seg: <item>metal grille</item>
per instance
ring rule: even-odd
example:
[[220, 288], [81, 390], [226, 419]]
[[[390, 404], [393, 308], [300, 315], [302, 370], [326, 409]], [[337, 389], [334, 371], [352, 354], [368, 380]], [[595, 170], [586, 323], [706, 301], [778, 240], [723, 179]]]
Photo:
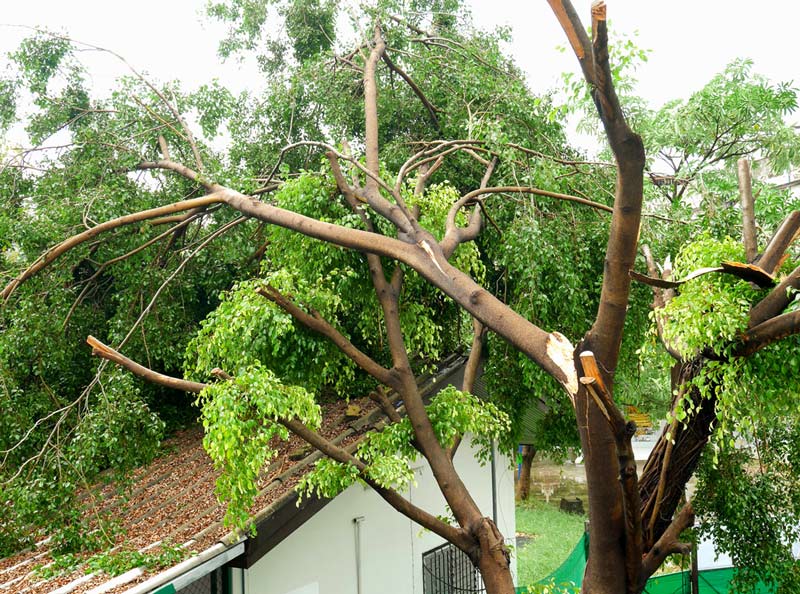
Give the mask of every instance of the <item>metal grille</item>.
[[179, 590], [179, 594], [227, 594], [226, 581], [224, 578], [224, 572], [223, 568], [219, 568], [187, 585]]
[[485, 591], [483, 583], [478, 571], [465, 553], [453, 545], [448, 543], [422, 554], [423, 576], [423, 594], [477, 594]]

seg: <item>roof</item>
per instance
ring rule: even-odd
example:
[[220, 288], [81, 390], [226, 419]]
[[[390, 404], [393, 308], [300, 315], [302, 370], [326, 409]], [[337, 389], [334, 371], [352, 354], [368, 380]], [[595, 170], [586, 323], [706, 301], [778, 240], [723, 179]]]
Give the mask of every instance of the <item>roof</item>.
[[[114, 484], [99, 485], [77, 496], [85, 517], [98, 516], [105, 512], [112, 515], [120, 526], [110, 553], [125, 551], [151, 553], [163, 550], [162, 542], [173, 548], [179, 546], [186, 552], [184, 561], [159, 568], [136, 567], [116, 577], [101, 570], [91, 571], [90, 552], [76, 560], [76, 566], [53, 577], [46, 577], [55, 560], [46, 534], [31, 548], [0, 561], [0, 593], [29, 594], [90, 594], [155, 591], [204, 563], [209, 571], [225, 563], [238, 567], [249, 567], [326, 505], [329, 501], [311, 497], [298, 506], [294, 487], [322, 455], [293, 435], [289, 441], [275, 444], [278, 454], [262, 471], [259, 481], [259, 492], [251, 511], [257, 527], [256, 536], [245, 537], [223, 526], [225, 508], [214, 495], [214, 486], [219, 473], [202, 447], [202, 428], [197, 427], [178, 433], [164, 442], [162, 455], [134, 473], [130, 487], [124, 493]], [[319, 432], [334, 443], [348, 448], [353, 447], [369, 432], [383, 427], [385, 416], [368, 397], [349, 401], [361, 410], [358, 416], [348, 415], [348, 403], [343, 401], [323, 405], [323, 424]], [[442, 363], [436, 373], [420, 378], [421, 391], [429, 397], [447, 384], [461, 385], [464, 357], [451, 356]], [[397, 394], [389, 394], [391, 400], [398, 402]]]

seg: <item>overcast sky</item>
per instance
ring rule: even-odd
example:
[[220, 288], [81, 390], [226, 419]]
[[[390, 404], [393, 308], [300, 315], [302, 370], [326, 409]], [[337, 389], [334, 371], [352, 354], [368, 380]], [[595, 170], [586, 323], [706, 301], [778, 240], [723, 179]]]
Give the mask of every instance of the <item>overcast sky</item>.
[[[763, 4], [744, 0], [677, 0], [656, 2], [652, 0], [607, 0], [611, 28], [629, 35], [638, 30], [639, 47], [653, 50], [649, 61], [638, 73], [641, 83], [639, 93], [655, 104], [690, 94], [737, 56], [754, 59], [756, 70], [775, 81], [790, 80], [800, 85], [800, 62], [795, 29], [800, 25], [800, 3], [795, 0], [766, 0]], [[133, 65], [160, 80], [179, 78], [194, 86], [215, 76], [236, 89], [248, 88], [258, 79], [255, 71], [231, 62], [222, 65], [216, 56], [217, 41], [222, 37], [222, 27], [205, 19], [201, 13], [206, 0], [138, 0], [124, 3], [111, 0], [3, 0], [0, 23], [45, 27], [65, 32], [74, 38], [112, 49], [126, 57]], [[514, 41], [509, 50], [526, 73], [534, 91], [557, 86], [561, 71], [578, 71], [573, 54], [557, 52], [556, 46], [564, 44], [564, 38], [545, 0], [472, 0], [474, 21], [481, 26], [511, 25]], [[108, 57], [93, 56], [91, 64], [94, 83], [105, 87], [122, 70]], [[0, 51], [3, 55], [28, 33], [22, 29], [4, 26], [0, 28]], [[574, 0], [577, 11], [588, 21], [590, 0]]]

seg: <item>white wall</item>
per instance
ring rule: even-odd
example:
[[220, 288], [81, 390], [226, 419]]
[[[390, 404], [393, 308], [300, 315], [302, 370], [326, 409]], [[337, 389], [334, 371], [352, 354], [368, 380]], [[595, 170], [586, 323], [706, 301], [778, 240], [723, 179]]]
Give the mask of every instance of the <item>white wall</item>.
[[[361, 594], [387, 593], [422, 594], [422, 554], [444, 542], [441, 538], [423, 529], [394, 510], [370, 489], [355, 484], [330, 503], [252, 567], [245, 571], [246, 594], [357, 594], [355, 518], [364, 518], [359, 522], [361, 547]], [[492, 491], [490, 466], [480, 467], [473, 457], [468, 438], [459, 449], [455, 460], [458, 471], [484, 514], [492, 517]], [[496, 467], [497, 485], [497, 524], [504, 536], [512, 542], [515, 535], [513, 470], [506, 456], [498, 456]], [[446, 505], [425, 462], [418, 461], [415, 470], [418, 485], [405, 494], [415, 504], [436, 515], [446, 515]]]

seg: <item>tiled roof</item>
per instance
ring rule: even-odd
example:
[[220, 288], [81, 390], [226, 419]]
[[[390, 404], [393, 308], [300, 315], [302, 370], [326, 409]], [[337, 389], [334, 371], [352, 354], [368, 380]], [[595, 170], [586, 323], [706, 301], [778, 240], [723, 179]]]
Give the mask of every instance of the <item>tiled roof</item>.
[[[202, 447], [202, 428], [197, 427], [178, 433], [165, 441], [162, 455], [147, 466], [137, 470], [128, 489], [122, 492], [114, 485], [100, 485], [79, 495], [78, 501], [86, 518], [110, 513], [119, 524], [110, 552], [130, 551], [157, 552], [162, 543], [185, 548], [187, 560], [179, 565], [189, 568], [213, 552], [221, 552], [245, 539], [223, 526], [224, 506], [218, 502], [214, 493], [215, 482], [219, 474]], [[136, 586], [146, 583], [154, 588], [169, 581], [168, 568], [137, 568], [114, 581], [113, 576], [101, 571], [92, 573], [88, 563], [90, 552], [74, 570], [48, 578], [46, 568], [54, 562], [46, 535], [33, 547], [0, 561], [0, 594], [93, 594], [126, 592], [132, 589], [146, 591], [151, 589]], [[293, 488], [321, 455], [293, 435], [289, 441], [273, 444], [279, 453], [262, 472], [259, 482], [259, 492], [251, 511], [261, 532], [279, 509], [288, 508], [296, 509], [296, 494]], [[337, 402], [324, 405], [322, 435], [344, 447], [353, 446], [367, 432], [382, 425], [384, 413], [367, 397], [349, 401], [361, 409], [358, 418], [346, 415], [348, 402]], [[421, 385], [424, 392], [433, 393], [443, 377], [451, 375], [464, 361], [458, 357], [450, 357], [435, 375], [424, 378]]]

